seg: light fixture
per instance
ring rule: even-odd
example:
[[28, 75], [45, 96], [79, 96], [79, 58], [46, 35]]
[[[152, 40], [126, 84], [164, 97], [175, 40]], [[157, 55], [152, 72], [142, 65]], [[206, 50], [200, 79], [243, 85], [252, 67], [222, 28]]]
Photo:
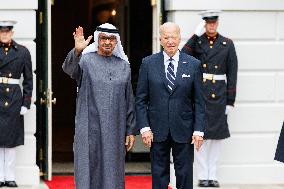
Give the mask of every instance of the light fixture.
[[116, 11], [114, 8], [111, 12], [111, 15], [114, 16], [115, 16], [117, 12]]

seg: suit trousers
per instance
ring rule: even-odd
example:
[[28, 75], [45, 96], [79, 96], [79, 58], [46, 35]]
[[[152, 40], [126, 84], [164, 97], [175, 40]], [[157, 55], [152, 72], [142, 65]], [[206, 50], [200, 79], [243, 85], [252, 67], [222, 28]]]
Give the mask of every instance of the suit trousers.
[[217, 180], [217, 165], [219, 158], [222, 144], [222, 140], [205, 140], [199, 151], [195, 151], [195, 163], [197, 174], [197, 178], [200, 180]]
[[15, 181], [15, 168], [16, 152], [16, 148], [0, 148], [0, 182], [9, 181]]
[[153, 142], [151, 148], [151, 160], [152, 182], [152, 189], [167, 189], [170, 181], [170, 153], [172, 148], [173, 160], [174, 164], [176, 179], [176, 185], [177, 189], [193, 189], [193, 146], [189, 143], [178, 143], [173, 140], [170, 134], [169, 134], [166, 140], [161, 142]]

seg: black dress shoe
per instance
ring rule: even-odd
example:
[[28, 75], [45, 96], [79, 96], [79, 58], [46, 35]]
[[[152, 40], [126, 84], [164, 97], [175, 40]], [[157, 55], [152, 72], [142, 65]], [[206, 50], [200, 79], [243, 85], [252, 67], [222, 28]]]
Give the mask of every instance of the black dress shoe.
[[209, 187], [220, 187], [220, 185], [218, 181], [216, 180], [209, 180]]
[[0, 187], [4, 187], [5, 185], [5, 183], [4, 182], [0, 182]]
[[8, 187], [18, 187], [15, 181], [5, 181], [5, 186]]
[[200, 187], [209, 187], [209, 181], [207, 180], [199, 180], [198, 185]]

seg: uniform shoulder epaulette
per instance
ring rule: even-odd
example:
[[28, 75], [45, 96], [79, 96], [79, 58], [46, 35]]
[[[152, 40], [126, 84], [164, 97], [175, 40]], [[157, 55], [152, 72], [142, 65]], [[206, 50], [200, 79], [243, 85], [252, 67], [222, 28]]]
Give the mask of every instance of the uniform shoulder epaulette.
[[222, 39], [221, 43], [226, 46], [227, 45], [231, 44], [232, 42], [233, 41], [229, 38], [225, 37], [223, 37], [223, 41]]
[[16, 44], [17, 47], [20, 48], [28, 48], [25, 46], [20, 44]]
[[228, 42], [226, 43], [231, 43], [232, 41], [230, 38], [224, 37], [224, 41]]

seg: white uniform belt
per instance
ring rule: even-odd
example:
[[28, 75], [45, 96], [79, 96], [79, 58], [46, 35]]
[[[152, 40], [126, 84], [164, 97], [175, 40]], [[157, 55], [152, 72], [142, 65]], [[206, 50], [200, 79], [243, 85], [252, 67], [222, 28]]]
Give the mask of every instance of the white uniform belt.
[[203, 73], [203, 79], [214, 80], [224, 80], [228, 79], [226, 78], [226, 74], [221, 75], [217, 75], [213, 74]]
[[0, 84], [19, 84], [20, 82], [20, 80], [18, 79], [9, 78], [5, 77], [0, 77]]

